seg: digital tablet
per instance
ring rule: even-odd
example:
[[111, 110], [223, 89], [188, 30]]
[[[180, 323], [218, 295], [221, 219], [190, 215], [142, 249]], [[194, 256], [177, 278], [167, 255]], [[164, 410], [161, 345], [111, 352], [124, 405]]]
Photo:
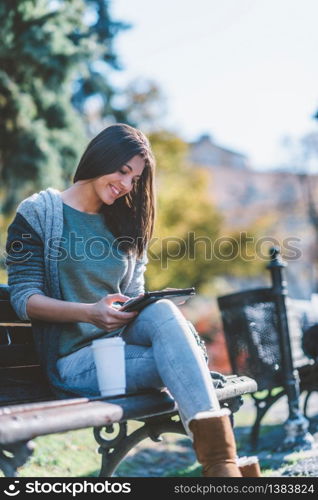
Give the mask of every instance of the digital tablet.
[[175, 302], [174, 298], [178, 300], [176, 302], [178, 306], [186, 301], [189, 297], [195, 294], [195, 287], [179, 289], [166, 289], [155, 291], [146, 292], [145, 294], [140, 297], [130, 299], [124, 303], [124, 304], [119, 310], [124, 312], [139, 311], [143, 309], [146, 306], [158, 300], [163, 298], [167, 298], [171, 299]]

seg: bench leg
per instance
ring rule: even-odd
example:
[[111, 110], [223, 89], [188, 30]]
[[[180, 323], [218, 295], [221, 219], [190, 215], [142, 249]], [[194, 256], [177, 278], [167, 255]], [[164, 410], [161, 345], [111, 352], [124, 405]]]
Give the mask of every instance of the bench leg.
[[[114, 439], [105, 439], [101, 434], [104, 428], [100, 427], [94, 428], [94, 436], [100, 446], [98, 451], [102, 456], [102, 462], [99, 477], [111, 477], [114, 473], [120, 463], [128, 453], [132, 449], [139, 443], [145, 439], [149, 438], [155, 441], [161, 441], [161, 434], [166, 433], [174, 433], [187, 435], [181, 422], [170, 419], [176, 413], [167, 415], [164, 419], [162, 416], [158, 417], [152, 417], [141, 421], [145, 424], [127, 436], [127, 424], [123, 423], [119, 424], [119, 431], [117, 435]], [[105, 429], [108, 433], [113, 431], [113, 426], [107, 426]]]
[[310, 396], [314, 393], [312, 392], [317, 392], [317, 389], [311, 389], [313, 390], [308, 390], [308, 391], [305, 398], [304, 403], [304, 407], [303, 412], [305, 417], [308, 418], [310, 418], [307, 415], [308, 405]]
[[262, 398], [258, 398], [255, 393], [251, 394], [252, 397], [256, 406], [256, 417], [251, 432], [250, 439], [251, 449], [257, 449], [258, 444], [260, 427], [261, 421], [271, 406], [281, 397], [286, 394], [285, 390], [283, 388], [280, 392], [273, 396], [271, 389], [268, 393], [266, 397]]
[[[144, 425], [128, 435], [127, 432], [127, 423], [125, 422], [118, 424], [118, 431], [115, 437], [109, 439], [105, 438], [105, 432], [109, 434], [114, 433], [114, 426], [98, 427], [94, 427], [94, 437], [100, 446], [98, 450], [102, 457], [102, 462], [99, 477], [111, 477], [114, 473], [120, 463], [125, 457], [134, 447], [145, 439], [149, 438], [155, 441], [162, 441], [161, 434], [168, 433], [174, 433], [183, 435], [187, 434], [181, 421], [171, 420], [179, 413], [175, 412], [170, 414], [162, 415], [139, 420]], [[243, 401], [241, 396], [237, 396], [221, 402], [221, 407], [228, 407], [231, 411], [231, 421], [234, 426], [233, 415], [242, 405]]]
[[0, 468], [3, 472], [6, 477], [18, 477], [17, 468], [25, 464], [33, 452], [33, 445], [32, 441], [27, 441], [25, 442], [19, 442], [12, 445], [7, 446], [3, 446], [0, 450]]

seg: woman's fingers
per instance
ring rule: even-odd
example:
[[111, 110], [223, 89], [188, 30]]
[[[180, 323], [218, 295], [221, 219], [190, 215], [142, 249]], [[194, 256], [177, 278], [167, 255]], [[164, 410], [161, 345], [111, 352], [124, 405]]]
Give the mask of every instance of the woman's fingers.
[[105, 300], [107, 304], [111, 304], [114, 302], [125, 302], [131, 298], [120, 293], [116, 293], [118, 294], [110, 294], [105, 297]]
[[136, 312], [121, 312], [115, 309], [110, 306], [107, 306], [108, 312], [108, 316], [106, 324], [107, 327], [110, 331], [121, 327], [124, 326], [134, 319], [138, 313]]
[[129, 320], [135, 317], [138, 313], [137, 311], [129, 312], [122, 312], [117, 310], [113, 308], [111, 308], [111, 310], [109, 313], [110, 317], [120, 321]]
[[122, 294], [118, 293], [119, 294], [110, 294], [103, 298], [99, 301], [93, 306], [92, 323], [101, 328], [103, 328], [108, 332], [113, 330], [124, 326], [135, 318], [138, 312], [121, 312], [114, 306], [112, 304], [120, 301], [124, 302], [130, 298]]

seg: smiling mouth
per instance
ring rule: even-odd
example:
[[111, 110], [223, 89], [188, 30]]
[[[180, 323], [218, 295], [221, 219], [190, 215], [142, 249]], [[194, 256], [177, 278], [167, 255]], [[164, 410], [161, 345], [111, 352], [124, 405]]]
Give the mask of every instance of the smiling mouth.
[[117, 196], [122, 192], [115, 187], [116, 186], [111, 185], [110, 186], [111, 190], [114, 196]]

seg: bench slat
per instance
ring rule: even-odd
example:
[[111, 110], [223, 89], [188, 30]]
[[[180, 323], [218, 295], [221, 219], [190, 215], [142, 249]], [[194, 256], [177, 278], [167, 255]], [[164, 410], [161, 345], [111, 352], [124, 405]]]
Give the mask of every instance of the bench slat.
[[146, 418], [159, 414], [170, 413], [176, 409], [175, 402], [166, 391], [152, 391], [144, 394], [140, 393], [109, 398], [94, 398], [85, 402], [80, 398], [79, 404], [74, 404], [74, 398], [70, 403], [66, 399], [62, 405], [59, 400], [46, 407], [42, 404], [34, 405], [30, 410], [30, 405], [26, 405], [25, 412], [23, 406], [19, 405], [16, 413], [14, 406], [5, 407], [1, 409], [0, 422], [0, 445], [6, 445], [21, 441], [26, 441], [38, 436], [89, 427], [102, 426], [132, 418]]
[[71, 406], [66, 406], [58, 408], [49, 408], [44, 412], [39, 412], [29, 411], [22, 414], [12, 415], [2, 415], [0, 418], [0, 441], [2, 445], [7, 445], [19, 441], [27, 441], [38, 436], [84, 428], [92, 426], [104, 426], [111, 423], [120, 421], [123, 411], [121, 407], [115, 404], [100, 401], [98, 402], [91, 402], [77, 405], [76, 413]]

